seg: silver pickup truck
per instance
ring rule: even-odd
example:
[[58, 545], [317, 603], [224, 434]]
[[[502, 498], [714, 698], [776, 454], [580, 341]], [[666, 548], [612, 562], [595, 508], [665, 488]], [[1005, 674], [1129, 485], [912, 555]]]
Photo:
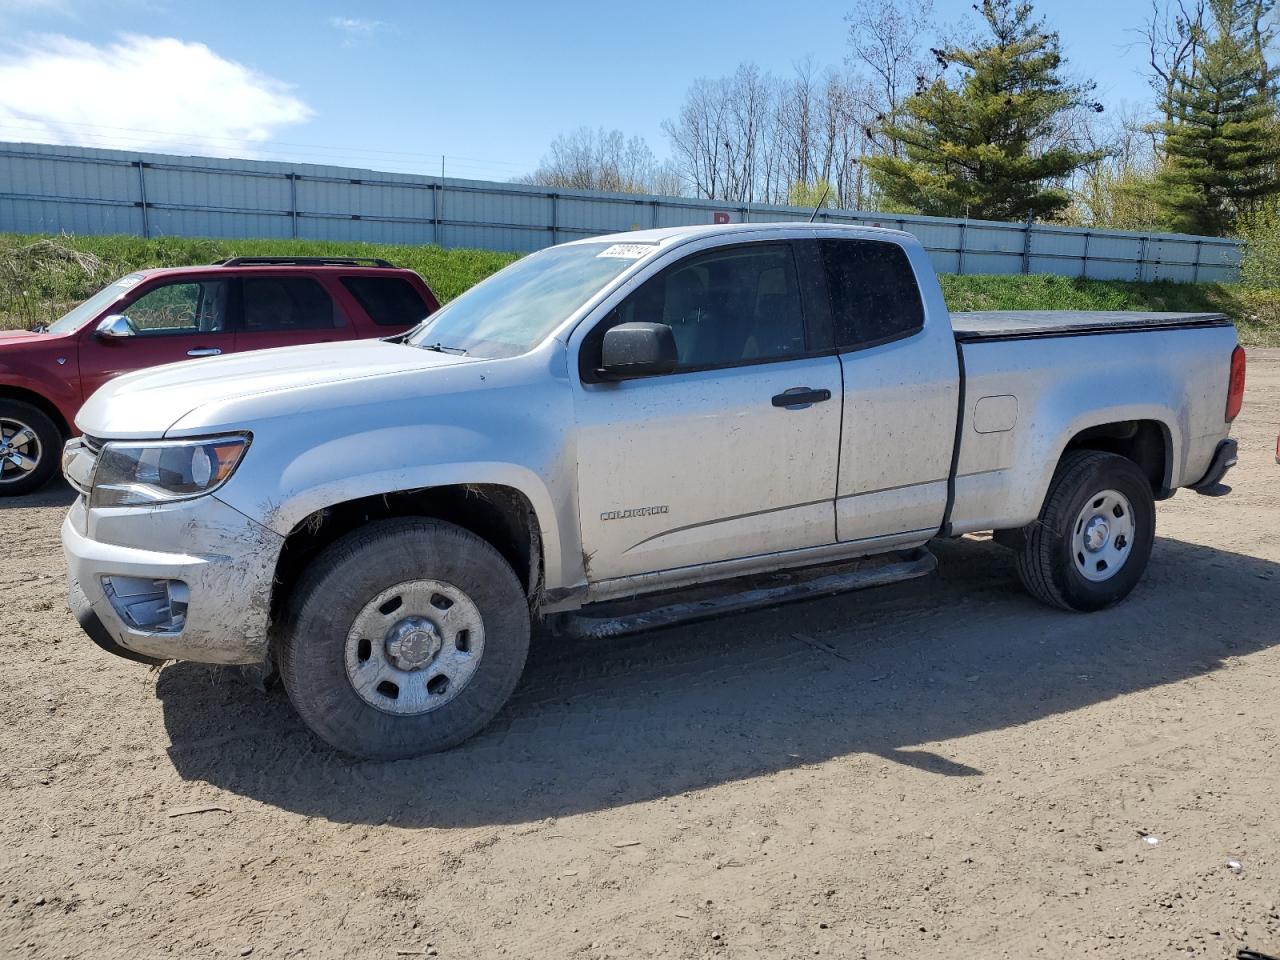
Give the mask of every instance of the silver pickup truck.
[[500, 709], [521, 676], [533, 621], [597, 636], [919, 575], [933, 568], [928, 541], [988, 529], [1015, 552], [1018, 574], [1034, 598], [1068, 610], [1097, 611], [1124, 598], [1142, 576], [1153, 546], [1155, 503], [1183, 487], [1216, 492], [1236, 453], [1227, 431], [1243, 397], [1244, 359], [1231, 324], [1219, 315], [1038, 313], [949, 315], [926, 251], [907, 233], [797, 223], [657, 229], [557, 245], [517, 261], [398, 338], [255, 352], [146, 370], [111, 381], [82, 407], [63, 471], [80, 493], [63, 526], [72, 607], [88, 635], [111, 652], [148, 663], [174, 658], [236, 665], [273, 660], [303, 720], [329, 743], [359, 756], [398, 757], [451, 747], [480, 730]]

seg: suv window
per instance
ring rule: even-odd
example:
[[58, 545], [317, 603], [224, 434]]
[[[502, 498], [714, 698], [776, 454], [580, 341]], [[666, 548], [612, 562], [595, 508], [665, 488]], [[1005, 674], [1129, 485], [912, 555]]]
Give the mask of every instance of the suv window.
[[343, 325], [345, 321], [328, 292], [316, 280], [306, 277], [246, 277], [242, 280], [243, 326], [247, 332], [302, 330], [331, 328]]
[[377, 326], [414, 326], [427, 317], [431, 311], [416, 288], [406, 279], [394, 277], [343, 277], [341, 282], [352, 295]]
[[831, 304], [835, 339], [838, 348], [864, 347], [886, 342], [913, 334], [923, 328], [923, 307], [917, 283], [905, 251], [896, 244], [881, 241], [821, 239], [819, 244], [826, 273]]
[[[601, 325], [599, 341], [608, 327], [631, 321], [662, 322], [672, 328], [679, 355], [678, 369], [698, 369], [774, 359], [806, 352], [804, 319], [793, 251], [789, 243], [777, 242], [720, 249], [694, 255], [646, 282]], [[597, 359], [600, 346], [593, 344]]]
[[227, 304], [229, 284], [226, 280], [206, 280], [168, 283], [151, 289], [127, 306], [124, 312], [140, 335], [146, 336], [220, 332], [226, 330]]

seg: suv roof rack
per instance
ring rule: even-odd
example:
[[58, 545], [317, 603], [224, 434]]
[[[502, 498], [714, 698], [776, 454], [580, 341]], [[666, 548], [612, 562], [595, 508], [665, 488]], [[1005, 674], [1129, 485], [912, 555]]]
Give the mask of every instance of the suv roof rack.
[[230, 258], [216, 265], [231, 267], [236, 266], [264, 266], [287, 265], [312, 266], [367, 266], [383, 268], [394, 268], [393, 264], [382, 258], [340, 257], [295, 257], [246, 256]]

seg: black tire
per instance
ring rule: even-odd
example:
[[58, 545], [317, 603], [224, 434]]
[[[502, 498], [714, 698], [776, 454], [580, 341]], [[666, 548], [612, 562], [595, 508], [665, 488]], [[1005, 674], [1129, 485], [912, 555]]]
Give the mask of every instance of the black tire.
[[[1145, 572], [1154, 541], [1155, 505], [1149, 480], [1133, 462], [1118, 455], [1092, 451], [1073, 451], [1064, 456], [1054, 475], [1038, 520], [1024, 529], [1021, 546], [1016, 550], [1016, 566], [1020, 581], [1031, 595], [1049, 605], [1073, 611], [1092, 612], [1114, 605], [1130, 593]], [[1081, 512], [1093, 497], [1108, 489], [1124, 494], [1132, 508], [1133, 534], [1129, 551], [1118, 571], [1098, 583], [1082, 575], [1073, 556], [1072, 537]]]
[[21, 452], [25, 455], [34, 455], [36, 466], [26, 472], [7, 460], [0, 460], [0, 497], [21, 495], [33, 492], [46, 484], [58, 469], [64, 440], [61, 432], [51, 418], [36, 406], [19, 400], [0, 399], [0, 425], [3, 429], [4, 438], [0, 438], [0, 444], [4, 443], [15, 423], [30, 429], [35, 436], [35, 444], [25, 443]]
[[[430, 518], [380, 520], [345, 536], [324, 550], [308, 567], [287, 604], [279, 646], [279, 673], [291, 702], [310, 730], [343, 752], [371, 759], [397, 759], [448, 749], [476, 734], [490, 722], [508, 699], [523, 671], [529, 644], [531, 614], [520, 582], [504, 558], [488, 542], [453, 524]], [[349, 679], [345, 660], [347, 636], [361, 611], [380, 593], [401, 583], [424, 579], [442, 581], [465, 593], [483, 620], [484, 646], [475, 671], [456, 697], [424, 714], [401, 715], [385, 712], [363, 699]]]

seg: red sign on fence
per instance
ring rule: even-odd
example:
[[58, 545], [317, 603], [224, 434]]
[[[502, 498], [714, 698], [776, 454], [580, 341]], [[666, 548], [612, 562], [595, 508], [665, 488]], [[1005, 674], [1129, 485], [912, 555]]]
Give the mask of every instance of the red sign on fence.
[[731, 222], [729, 212], [721, 211], [715, 211], [713, 214], [713, 224], [727, 224]]

